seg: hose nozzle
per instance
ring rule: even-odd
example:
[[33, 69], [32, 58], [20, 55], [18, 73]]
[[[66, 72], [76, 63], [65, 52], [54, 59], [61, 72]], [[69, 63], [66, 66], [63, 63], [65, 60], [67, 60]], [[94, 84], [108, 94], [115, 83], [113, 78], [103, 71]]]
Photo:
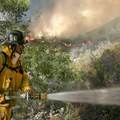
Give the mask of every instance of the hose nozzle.
[[40, 100], [47, 100], [48, 96], [48, 94], [46, 93], [41, 93], [39, 97]]

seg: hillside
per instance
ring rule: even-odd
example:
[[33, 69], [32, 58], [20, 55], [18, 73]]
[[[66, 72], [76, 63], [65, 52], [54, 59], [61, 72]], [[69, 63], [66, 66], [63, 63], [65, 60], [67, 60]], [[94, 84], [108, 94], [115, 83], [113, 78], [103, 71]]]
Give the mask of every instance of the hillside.
[[75, 43], [80, 43], [81, 40], [85, 40], [90, 39], [88, 40], [103, 42], [101, 41], [110, 40], [110, 41], [115, 40], [113, 41], [120, 39], [120, 17], [118, 17], [116, 18], [111, 21], [110, 21], [107, 23], [91, 31], [86, 33], [83, 35], [81, 35], [75, 39]]

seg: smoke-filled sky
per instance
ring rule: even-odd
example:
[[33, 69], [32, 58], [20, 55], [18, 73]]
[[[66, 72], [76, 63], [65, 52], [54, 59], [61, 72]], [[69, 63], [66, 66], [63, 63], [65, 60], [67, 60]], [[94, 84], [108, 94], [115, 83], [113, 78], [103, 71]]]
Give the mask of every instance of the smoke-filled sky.
[[48, 36], [67, 37], [74, 37], [80, 34], [94, 29], [106, 23], [111, 20], [120, 15], [120, 0], [31, 0], [31, 9], [30, 9], [32, 16], [31, 14], [32, 22], [30, 28], [31, 32], [35, 34], [37, 36], [45, 35]]

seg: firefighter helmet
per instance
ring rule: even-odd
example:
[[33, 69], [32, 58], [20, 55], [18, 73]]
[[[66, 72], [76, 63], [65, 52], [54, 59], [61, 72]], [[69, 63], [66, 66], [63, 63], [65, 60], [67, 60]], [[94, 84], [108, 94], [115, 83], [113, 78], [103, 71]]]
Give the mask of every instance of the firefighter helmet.
[[25, 44], [25, 42], [24, 37], [22, 32], [18, 30], [15, 30], [11, 31], [8, 35], [7, 43], [13, 45], [18, 45], [16, 44], [21, 45]]

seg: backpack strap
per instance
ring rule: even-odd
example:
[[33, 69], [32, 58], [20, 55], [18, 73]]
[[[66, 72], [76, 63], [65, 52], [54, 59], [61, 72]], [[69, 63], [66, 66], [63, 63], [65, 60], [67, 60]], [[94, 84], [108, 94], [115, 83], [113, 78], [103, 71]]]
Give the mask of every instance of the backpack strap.
[[7, 68], [13, 70], [17, 72], [17, 69], [22, 75], [23, 73], [23, 71], [22, 66], [20, 60], [19, 63], [20, 65], [16, 67], [10, 67], [7, 63], [7, 57], [6, 52], [5, 54], [2, 50], [2, 52], [0, 52], [3, 56], [3, 66], [0, 71], [0, 75], [6, 66]]
[[3, 66], [0, 71], [0, 75], [1, 74], [5, 67], [7, 62], [7, 56], [3, 51], [1, 52], [0, 53], [3, 54], [4, 58], [3, 56]]

